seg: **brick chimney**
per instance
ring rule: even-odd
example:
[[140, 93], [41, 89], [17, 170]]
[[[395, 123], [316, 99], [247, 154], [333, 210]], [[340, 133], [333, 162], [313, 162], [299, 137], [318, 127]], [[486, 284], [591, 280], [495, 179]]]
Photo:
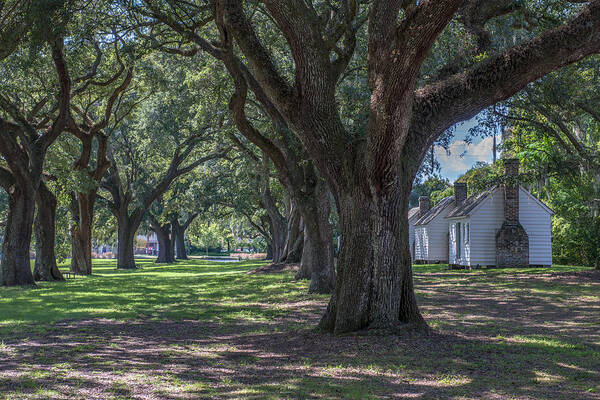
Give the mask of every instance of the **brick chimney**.
[[504, 218], [507, 223], [516, 224], [519, 220], [519, 185], [518, 181], [519, 167], [519, 159], [504, 159], [504, 166], [505, 177], [504, 190]]
[[420, 196], [419, 199], [419, 218], [426, 214], [430, 209], [431, 207], [431, 202], [429, 197], [427, 196]]
[[461, 207], [464, 203], [467, 197], [467, 184], [465, 183], [455, 182], [454, 187], [454, 193], [455, 197], [456, 207]]
[[497, 266], [502, 267], [521, 267], [529, 265], [529, 243], [528, 236], [525, 230], [519, 222], [519, 184], [518, 180], [519, 166], [519, 159], [504, 159], [505, 182], [503, 186], [504, 196], [504, 221], [496, 236], [496, 246]]

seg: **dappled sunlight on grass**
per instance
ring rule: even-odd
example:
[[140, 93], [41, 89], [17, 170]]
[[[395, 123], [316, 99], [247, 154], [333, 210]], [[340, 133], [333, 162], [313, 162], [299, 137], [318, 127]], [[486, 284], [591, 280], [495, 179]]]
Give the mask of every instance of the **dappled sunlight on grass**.
[[371, 399], [387, 398], [446, 399], [600, 399], [600, 276], [579, 267], [559, 267], [515, 270], [501, 269], [451, 271], [444, 265], [419, 265], [414, 267], [417, 296], [423, 314], [434, 331], [425, 336], [410, 332], [369, 332], [340, 336], [321, 333], [314, 329], [326, 306], [328, 295], [307, 295], [308, 281], [294, 281], [293, 270], [264, 274], [247, 273], [264, 262], [222, 263], [197, 260], [166, 266], [144, 259], [138, 271], [116, 271], [113, 261], [98, 261], [93, 277], [79, 277], [63, 283], [41, 283], [38, 289], [0, 289], [0, 382], [0, 392], [9, 398], [188, 399], [253, 399], [274, 398]]
[[90, 277], [78, 277], [62, 283], [40, 283], [37, 289], [5, 288], [0, 290], [0, 329], [5, 332], [10, 328], [20, 324], [39, 324], [69, 319], [92, 318], [109, 318], [124, 319], [144, 317], [159, 319], [178, 319], [195, 318], [229, 320], [265, 318], [273, 318], [279, 314], [277, 309], [260, 307], [258, 303], [280, 303], [295, 299], [300, 300], [307, 297], [302, 291], [306, 286], [306, 282], [296, 282], [289, 276], [268, 275], [260, 277], [244, 273], [265, 263], [256, 261], [233, 263], [218, 263], [196, 260], [174, 265], [157, 265], [147, 260], [137, 261], [140, 269], [132, 271], [116, 270], [114, 261], [100, 260], [94, 267], [94, 274]]

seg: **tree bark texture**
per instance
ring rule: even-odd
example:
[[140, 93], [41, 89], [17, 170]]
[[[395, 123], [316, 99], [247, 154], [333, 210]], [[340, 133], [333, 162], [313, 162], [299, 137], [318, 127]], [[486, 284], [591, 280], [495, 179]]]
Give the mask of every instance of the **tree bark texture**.
[[285, 224], [280, 224], [276, 221], [269, 217], [269, 228], [271, 240], [272, 256], [273, 263], [277, 263], [281, 262], [284, 256], [283, 252], [285, 245], [286, 236], [282, 228]]
[[[195, 213], [187, 217], [187, 221], [180, 223], [178, 218], [174, 218], [171, 222], [172, 230], [174, 238], [174, 241], [176, 258], [182, 260], [187, 260], [187, 250], [185, 244], [185, 233], [187, 229], [191, 224], [195, 220], [199, 214]], [[229, 242], [228, 245], [229, 248]]]
[[336, 288], [320, 324], [321, 329], [338, 333], [354, 331], [366, 328], [387, 328], [397, 326], [401, 323], [411, 323], [417, 326], [424, 326], [424, 322], [418, 309], [413, 289], [412, 270], [408, 239], [407, 200], [410, 193], [410, 184], [406, 184], [403, 190], [392, 196], [373, 198], [366, 195], [361, 188], [347, 197], [341, 197], [338, 202], [339, 207], [341, 234], [341, 246], [339, 255]]
[[121, 219], [117, 219], [118, 225], [118, 236], [117, 259], [117, 269], [136, 269], [134, 254], [134, 244], [136, 232], [140, 223], [136, 224], [128, 218]]
[[[303, 222], [301, 214], [299, 209], [295, 202], [291, 201], [289, 216], [287, 223], [287, 232], [284, 263], [300, 263], [302, 256], [302, 250], [304, 241]], [[303, 278], [309, 278], [309, 276]]]
[[[266, 183], [264, 192], [268, 195], [269, 185], [269, 159], [278, 171], [279, 179], [286, 189], [293, 203], [308, 202], [319, 179], [314, 166], [313, 162], [297, 140], [291, 137], [289, 125], [268, 95], [250, 73], [242, 67], [240, 61], [234, 59], [231, 36], [223, 34], [224, 43], [228, 49], [221, 57], [233, 78], [236, 90], [230, 101], [230, 107], [233, 113], [237, 128], [245, 137], [259, 147], [263, 153], [263, 167]], [[245, 106], [248, 87], [250, 87], [271, 118], [275, 129], [278, 135], [278, 139], [273, 141], [259, 132], [245, 116]], [[329, 257], [321, 235], [326, 233], [313, 228], [307, 235], [317, 235], [311, 243], [310, 248], [302, 251], [313, 259], [304, 266], [317, 264], [324, 266], [329, 264]], [[269, 204], [269, 199], [263, 193], [264, 201], [264, 206], [271, 218], [271, 229], [273, 240], [274, 262], [287, 260], [288, 251], [280, 253], [278, 240], [281, 230], [270, 210], [275, 208]], [[327, 277], [334, 276], [333, 261], [326, 274], [321, 274], [322, 270], [318, 267], [315, 272], [311, 271], [311, 276], [322, 276], [322, 280], [314, 285], [312, 290], [325, 291], [333, 285], [323, 284]], [[286, 230], [286, 237], [288, 239], [287, 250], [300, 248], [289, 240], [294, 235], [288, 235]], [[302, 212], [303, 208], [299, 207], [301, 216], [306, 219]], [[219, 25], [223, 32], [224, 25]]]
[[175, 250], [177, 260], [188, 260], [185, 244], [185, 229], [176, 219], [171, 222], [173, 237], [174, 235]]
[[55, 247], [55, 230], [57, 201], [55, 195], [48, 189], [44, 183], [40, 183], [36, 198], [37, 208], [37, 214], [35, 218], [34, 226], [36, 241], [36, 255], [33, 274], [36, 281], [60, 281], [65, 280], [59, 270], [56, 262]]
[[158, 239], [159, 245], [159, 251], [158, 256], [155, 262], [158, 263], [174, 263], [175, 261], [173, 251], [173, 241], [171, 235], [171, 224], [167, 224], [161, 225], [155, 218], [151, 217], [151, 225], [152, 229], [156, 234]]
[[269, 188], [263, 190], [263, 204], [269, 218], [269, 223], [271, 232], [271, 236], [273, 239], [273, 262], [276, 263], [282, 262], [285, 256], [284, 251], [286, 243], [287, 231], [287, 223], [285, 217], [282, 216], [271, 196]]
[[[273, 105], [300, 140], [333, 192], [340, 217], [341, 241], [336, 289], [321, 323], [322, 328], [335, 332], [345, 332], [368, 328], [395, 327], [401, 322], [423, 325], [414, 297], [407, 222], [408, 200], [413, 178], [427, 150], [444, 131], [459, 122], [471, 118], [485, 108], [508, 98], [531, 82], [563, 66], [600, 51], [600, 0], [589, 1], [573, 19], [534, 38], [508, 49], [502, 49], [470, 67], [419, 88], [420, 69], [440, 34], [456, 15], [464, 0], [447, 0], [412, 2], [382, 1], [368, 3], [367, 82], [370, 93], [368, 126], [364, 135], [359, 138], [344, 127], [337, 102], [336, 91], [339, 80], [354, 55], [357, 36], [354, 23], [360, 19], [363, 9], [354, 2], [342, 2], [328, 26], [322, 29], [322, 20], [309, 3], [265, 1], [265, 9], [278, 25], [289, 47], [294, 63], [294, 80], [283, 77], [274, 63], [270, 50], [261, 40], [245, 11], [243, 2], [235, 0], [217, 0], [216, 19], [227, 52], [196, 39], [198, 47], [224, 60], [234, 79], [239, 96], [229, 104], [237, 107], [236, 122], [243, 117], [244, 87], [238, 76], [242, 74], [257, 98]], [[233, 58], [232, 37], [244, 60]], [[283, 166], [289, 159], [275, 155], [274, 162]], [[249, 138], [255, 134], [248, 128]]]
[[[285, 263], [294, 264], [300, 262], [302, 258], [304, 243], [305, 242], [304, 235], [304, 227], [303, 220], [301, 220], [300, 228], [297, 233], [295, 240], [291, 241], [294, 237], [294, 236], [288, 236], [288, 249], [287, 255], [285, 259]], [[308, 275], [305, 279], [309, 279]]]
[[69, 113], [71, 93], [71, 81], [63, 51], [64, 41], [61, 37], [49, 41], [54, 65], [58, 78], [59, 93], [56, 97], [58, 114], [49, 121], [50, 128], [38, 130], [32, 121], [28, 121], [26, 115], [22, 114], [14, 104], [8, 104], [6, 99], [2, 98], [2, 107], [13, 118], [15, 123], [0, 117], [0, 152], [7, 167], [0, 166], [0, 184], [6, 189], [9, 199], [7, 218], [0, 270], [0, 285], [6, 286], [34, 284], [29, 255], [37, 192], [41, 182], [44, 162], [47, 149], [54, 142], [64, 129]]
[[169, 255], [170, 257], [170, 261], [168, 262], [172, 263], [175, 262], [175, 239], [174, 234], [171, 230], [170, 242], [170, 246], [169, 251], [170, 251]]
[[266, 250], [266, 260], [273, 260], [273, 246], [271, 242], [268, 242]]
[[335, 286], [333, 231], [329, 221], [330, 209], [330, 202], [329, 191], [324, 180], [318, 179], [313, 193], [299, 204], [302, 213], [305, 226], [304, 233], [304, 243], [300, 269], [296, 277], [301, 278], [309, 277], [311, 281], [309, 293], [332, 293]]
[[76, 204], [72, 205], [73, 222], [73, 226], [71, 230], [72, 253], [71, 264], [71, 272], [84, 275], [92, 275], [92, 232], [94, 212], [94, 204], [97, 190], [93, 190], [87, 193], [80, 192], [76, 194]]
[[8, 205], [7, 220], [2, 248], [2, 259], [0, 265], [0, 286], [34, 285], [34, 281], [30, 261], [30, 248], [35, 206], [35, 190], [28, 185], [20, 186], [14, 185], [8, 195]]
[[186, 260], [188, 259], [187, 252], [185, 244], [185, 231], [181, 228], [175, 231], [176, 257], [176, 258], [180, 260]]

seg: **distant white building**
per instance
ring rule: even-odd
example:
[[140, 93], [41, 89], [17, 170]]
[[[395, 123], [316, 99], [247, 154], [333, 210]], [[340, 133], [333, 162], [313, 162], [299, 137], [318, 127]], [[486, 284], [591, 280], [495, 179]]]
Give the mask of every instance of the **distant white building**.
[[551, 217], [555, 213], [518, 183], [518, 160], [505, 160], [505, 183], [487, 191], [467, 197], [467, 186], [463, 183], [456, 183], [454, 187], [455, 195], [443, 199], [434, 207], [419, 217], [414, 224], [414, 245], [413, 260], [418, 263], [448, 263], [454, 266], [503, 266], [507, 267], [528, 266], [552, 266], [551, 225]]
[[159, 242], [156, 233], [152, 232], [145, 235], [136, 235], [136, 246], [135, 250], [136, 254], [158, 255], [159, 249]]
[[[410, 209], [408, 214], [409, 232], [409, 243], [410, 247], [411, 259], [414, 260], [415, 252], [415, 237], [414, 233], [415, 227], [414, 225], [418, 219], [421, 214], [420, 213], [421, 210], [420, 207], [415, 207]], [[428, 197], [421, 197], [426, 200], [427, 204], [431, 204]], [[419, 202], [421, 205], [421, 198], [419, 198]], [[428, 206], [425, 212], [429, 210]], [[339, 243], [338, 246], [339, 249]]]
[[444, 263], [448, 262], [448, 222], [445, 218], [454, 204], [454, 196], [450, 196], [443, 199], [415, 222], [415, 243], [414, 260], [418, 263]]
[[458, 202], [447, 215], [449, 239], [449, 264], [459, 266], [548, 266], [552, 265], [551, 226], [551, 217], [555, 213], [515, 181], [518, 176], [518, 160], [505, 160], [505, 171], [507, 178], [507, 183], [482, 193], [477, 194]]
[[[134, 248], [134, 254], [157, 255], [159, 250], [159, 243], [155, 232], [150, 233], [145, 235], [139, 234], [136, 237], [136, 242]], [[96, 253], [92, 257], [107, 258], [114, 258], [117, 252], [117, 247], [116, 243], [110, 244], [99, 242], [93, 242], [92, 253]]]

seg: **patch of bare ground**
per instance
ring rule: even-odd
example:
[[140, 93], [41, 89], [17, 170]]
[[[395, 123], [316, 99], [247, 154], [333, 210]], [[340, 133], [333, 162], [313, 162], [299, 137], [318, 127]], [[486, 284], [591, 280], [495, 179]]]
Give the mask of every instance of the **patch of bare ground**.
[[299, 264], [295, 263], [272, 263], [272, 264], [261, 266], [252, 270], [248, 271], [247, 274], [268, 274], [279, 273], [287, 271], [297, 271], [299, 268]]
[[550, 278], [554, 279], [555, 278], [560, 279], [564, 278], [568, 280], [575, 280], [575, 282], [583, 282], [581, 281], [596, 282], [596, 283], [600, 282], [600, 270], [595, 269], [595, 270], [572, 272], [555, 273], [549, 274]]
[[369, 332], [340, 336], [321, 333], [314, 329], [327, 304], [324, 298], [279, 304], [261, 303], [265, 307], [280, 307], [289, 312], [271, 321], [244, 320], [221, 322], [195, 320], [161, 321], [142, 319], [131, 321], [96, 319], [56, 323], [41, 333], [16, 332], [3, 340], [0, 350], [0, 393], [11, 399], [241, 399], [285, 398], [344, 399], [351, 398], [406, 399], [600, 399], [600, 282], [593, 279], [574, 291], [571, 285], [586, 278], [587, 273], [560, 276], [532, 275], [515, 279], [500, 275], [490, 276], [440, 273], [416, 274], [415, 280], [420, 306], [432, 330], [427, 336], [411, 331], [388, 334]]

